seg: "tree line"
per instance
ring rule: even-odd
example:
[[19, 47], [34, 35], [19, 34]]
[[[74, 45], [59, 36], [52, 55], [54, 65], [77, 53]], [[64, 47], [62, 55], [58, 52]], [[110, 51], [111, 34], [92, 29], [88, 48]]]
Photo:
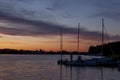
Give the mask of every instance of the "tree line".
[[[101, 45], [94, 46], [90, 46], [88, 52], [88, 54], [99, 54], [103, 51], [103, 55], [120, 55], [120, 41], [116, 41], [118, 42], [113, 42]], [[103, 49], [104, 50], [102, 50], [102, 49]]]

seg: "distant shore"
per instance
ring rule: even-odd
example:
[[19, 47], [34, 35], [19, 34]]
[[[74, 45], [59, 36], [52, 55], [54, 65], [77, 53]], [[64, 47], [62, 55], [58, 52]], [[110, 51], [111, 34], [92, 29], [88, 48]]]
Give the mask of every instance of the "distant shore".
[[40, 50], [42, 49], [38, 50], [34, 50], [36, 51], [30, 50], [22, 50], [8, 49], [0, 49], [0, 54], [16, 54], [23, 55], [21, 54], [28, 55], [62, 55], [60, 54], [65, 55], [72, 55], [70, 54], [75, 55], [86, 55], [89, 53], [85, 52], [81, 52], [73, 51], [75, 52], [61, 51], [56, 51], [58, 52], [51, 51], [47, 52], [49, 51]]
[[[25, 53], [0, 53], [0, 54], [9, 55], [9, 54], [16, 55], [60, 55], [62, 54], [56, 53], [44, 53], [38, 54], [34, 54], [30, 53], [32, 54], [28, 53], [24, 54]], [[76, 53], [71, 53], [73, 54], [69, 53], [63, 53], [62, 55], [88, 55], [87, 52], [82, 53], [84, 52], [80, 53], [81, 54]]]

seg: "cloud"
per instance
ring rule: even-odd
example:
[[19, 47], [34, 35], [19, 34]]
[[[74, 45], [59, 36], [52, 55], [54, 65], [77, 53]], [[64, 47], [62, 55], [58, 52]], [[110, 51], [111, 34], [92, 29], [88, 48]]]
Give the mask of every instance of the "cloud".
[[120, 21], [120, 12], [118, 10], [117, 12], [111, 11], [105, 11], [98, 13], [94, 14], [91, 16], [89, 17], [103, 17], [111, 19], [116, 21]]
[[[92, 16], [101, 17], [105, 17], [116, 20], [120, 20], [119, 13], [120, 15], [120, 1], [118, 0], [59, 0], [61, 1], [55, 0], [33, 0], [11, 0], [13, 1], [7, 0], [1, 0], [0, 3], [0, 12], [2, 12], [4, 14], [14, 16], [21, 18], [21, 17], [27, 19], [40, 21], [39, 20], [49, 21], [54, 22], [54, 21], [59, 22], [61, 18], [62, 19], [67, 18], [65, 17], [66, 15], [68, 19], [69, 18], [76, 18], [81, 17], [86, 15], [82, 15], [82, 14], [86, 14], [87, 17], [86, 10], [91, 16], [91, 13], [93, 14]], [[95, 10], [96, 13], [92, 13]], [[89, 9], [89, 13], [88, 11]], [[61, 21], [62, 23], [62, 20]]]
[[0, 42], [0, 44], [21, 44], [21, 42]]
[[[61, 27], [63, 29], [63, 33], [64, 35], [68, 34], [73, 35], [70, 37], [75, 37], [73, 36], [77, 35], [77, 29], [75, 28], [69, 28], [65, 25], [61, 25], [53, 23], [46, 22], [42, 21], [37, 21], [29, 20], [22, 18], [20, 18], [12, 16], [7, 15], [0, 13], [0, 20], [2, 20], [6, 21], [11, 24], [20, 24], [17, 26], [13, 27], [9, 27], [9, 25], [7, 26], [0, 26], [0, 33], [7, 34], [7, 35], [20, 36], [35, 36], [33, 37], [37, 36], [36, 37], [40, 36], [42, 37], [47, 36], [45, 37], [50, 36], [56, 36], [60, 35], [60, 31]], [[80, 36], [82, 39], [91, 40], [101, 40], [101, 33], [96, 31], [90, 31], [86, 29], [85, 30], [82, 26], [82, 28], [80, 28]], [[115, 40], [120, 40], [120, 36], [118, 34], [117, 36], [115, 35], [116, 36], [109, 35], [110, 37], [110, 39]], [[23, 27], [26, 26], [28, 27]]]
[[110, 40], [111, 39], [114, 41], [120, 41], [120, 35], [113, 35], [115, 36], [110, 36]]
[[[7, 35], [20, 36], [32, 36], [36, 37], [41, 36], [57, 36], [61, 33], [60, 32], [61, 27], [63, 30], [63, 34], [65, 35], [67, 34], [74, 35], [70, 37], [75, 37], [73, 36], [77, 35], [77, 29], [75, 28], [71, 28], [71, 26], [70, 25], [69, 29], [67, 25], [58, 24], [56, 20], [52, 18], [50, 17], [56, 14], [53, 13], [58, 13], [54, 11], [57, 10], [59, 10], [58, 11], [65, 7], [61, 6], [61, 4], [65, 2], [65, 3], [69, 1], [68, 0], [66, 1], [63, 0], [59, 2], [59, 3], [55, 1], [55, 3], [50, 6], [46, 6], [42, 5], [41, 7], [36, 5], [34, 9], [33, 6], [29, 8], [28, 5], [29, 7], [31, 3], [29, 3], [29, 5], [26, 3], [23, 4], [23, 1], [20, 5], [20, 2], [16, 4], [19, 5], [20, 6], [15, 6], [18, 8], [13, 8], [10, 2], [7, 2], [8, 0], [6, 1], [8, 5], [9, 6], [5, 6], [3, 5], [0, 9], [0, 21], [2, 22], [6, 22], [11, 24], [6, 26], [0, 25], [0, 33], [7, 34]], [[100, 15], [104, 16], [108, 17], [107, 16], [112, 18], [112, 17], [116, 19], [117, 18], [119, 19], [119, 17], [117, 17], [114, 10], [113, 7], [111, 10], [111, 0], [109, 4], [104, 4], [104, 2], [103, 1], [95, 0], [89, 1], [91, 0], [84, 0], [86, 1], [79, 0], [83, 3], [90, 2], [95, 5], [95, 4], [99, 4], [100, 5], [96, 5], [98, 9], [100, 9], [102, 13], [97, 14], [93, 15], [99, 16]], [[82, 39], [93, 40], [101, 40], [101, 34], [100, 32], [92, 31], [87, 30], [82, 27], [80, 30], [80, 36]], [[115, 36], [109, 35], [111, 39], [116, 40], [120, 40], [120, 36]], [[54, 22], [45, 21], [43, 18], [43, 17], [47, 19], [51, 18]], [[74, 1], [70, 0], [69, 3], [71, 3]], [[47, 3], [43, 0], [43, 4], [44, 2], [45, 4]], [[73, 4], [71, 8], [74, 9]], [[36, 2], [32, 4], [36, 4], [38, 2]], [[113, 12], [113, 15], [111, 16], [112, 13], [110, 12]], [[26, 7], [26, 8], [21, 7], [23, 6]], [[45, 15], [43, 15], [41, 14], [45, 13]], [[18, 25], [13, 25], [13, 24], [17, 24]], [[105, 2], [107, 1], [109, 0], [105, 0]], [[72, 5], [68, 5], [68, 7], [70, 6]], [[117, 11], [115, 12], [117, 13], [119, 12]], [[38, 16], [40, 14], [42, 15], [40, 16]], [[101, 6], [104, 5], [105, 7]], [[68, 9], [67, 7], [65, 10]], [[40, 13], [39, 14], [35, 14], [38, 13]], [[40, 18], [38, 19], [37, 17], [38, 17]], [[26, 0], [21, 0], [24, 1]], [[115, 7], [115, 2], [114, 5]], [[43, 13], [41, 13], [42, 12], [43, 10]], [[4, 2], [4, 1], [6, 0], [2, 1]], [[18, 1], [20, 0], [16, 0]], [[64, 6], [66, 6], [65, 4]], [[40, 8], [40, 12], [39, 11]], [[116, 18], [114, 17], [116, 16]]]
[[[42, 32], [38, 31], [38, 28], [34, 28], [36, 29], [32, 31], [33, 30], [27, 30], [14, 28], [0, 27], [0, 33], [9, 35], [18, 36], [26, 36], [41, 37], [45, 37], [50, 36], [48, 37], [52, 36], [50, 37], [55, 36], [59, 36], [60, 34], [60, 30], [59, 32], [60, 28], [61, 27], [56, 27], [59, 28], [58, 31], [57, 31], [51, 27], [51, 29], [49, 29], [50, 27], [49, 26], [45, 28], [47, 29]], [[92, 31], [88, 31], [84, 29], [81, 28], [80, 33], [80, 39], [90, 40], [91, 42], [91, 40], [96, 41], [100, 41], [101, 39], [101, 33], [100, 32]], [[77, 35], [77, 29], [73, 28], [68, 28], [62, 27], [63, 31], [63, 35], [68, 35], [70, 37], [75, 39], [75, 38]], [[111, 36], [113, 35], [108, 35], [110, 39], [115, 41], [120, 40], [120, 36], [119, 35]], [[52, 31], [49, 31], [50, 30]]]
[[[65, 28], [65, 27], [64, 25], [60, 25], [52, 23], [40, 21], [35, 21], [29, 20], [22, 18], [21, 18], [10, 16], [5, 15], [0, 13], [0, 20], [8, 21], [6, 22], [12, 24], [13, 24], [17, 23], [15, 24], [19, 24], [19, 26], [11, 27], [8, 26], [10, 25], [6, 26], [0, 26], [0, 32], [5, 34], [14, 35], [24, 35], [22, 36], [27, 35], [29, 36], [38, 35], [36, 36], [41, 35], [53, 35], [58, 34], [60, 33], [60, 29], [63, 28], [64, 28], [65, 33], [76, 33], [74, 27], [73, 30], [69, 29], [70, 28]], [[18, 28], [21, 27], [22, 27], [23, 25], [23, 28]], [[27, 26], [25, 29], [24, 26]], [[32, 29], [29, 29], [30, 28]]]
[[[102, 33], [101, 32], [93, 31], [89, 31], [85, 30], [87, 31], [82, 31], [81, 34], [81, 38], [87, 40], [100, 41], [101, 41], [101, 37]], [[119, 41], [120, 39], [120, 35], [116, 35], [104, 34], [106, 41], [108, 36], [110, 40], [111, 41]]]
[[96, 11], [98, 11], [94, 14], [90, 16], [93, 17], [103, 17], [108, 18], [113, 20], [117, 20], [115, 21], [120, 20], [120, 4], [119, 6], [120, 2], [119, 0], [97, 0], [93, 2], [93, 5], [96, 6]]
[[0, 35], [0, 38], [2, 38], [4, 37]]
[[0, 28], [0, 33], [10, 35], [16, 36], [14, 35], [18, 36], [19, 35], [20, 36], [24, 36], [29, 35], [34, 36], [36, 33], [26, 30], [14, 28], [1, 27]]

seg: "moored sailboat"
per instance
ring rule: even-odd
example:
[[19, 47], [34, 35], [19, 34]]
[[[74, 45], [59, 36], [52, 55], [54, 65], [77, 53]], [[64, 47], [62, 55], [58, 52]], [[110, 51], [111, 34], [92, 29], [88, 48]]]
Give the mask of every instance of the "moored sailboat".
[[[104, 50], [103, 51], [104, 46], [103, 48], [104, 40], [104, 19], [102, 19], [102, 49], [100, 54], [102, 55], [101, 58], [94, 58], [85, 60], [81, 59], [81, 56], [80, 56], [75, 60], [68, 60], [70, 61], [66, 60], [62, 60], [63, 64], [69, 66], [98, 66], [111, 67], [117, 67], [118, 65], [117, 61], [115, 61], [111, 58], [106, 58], [103, 56]], [[79, 24], [78, 26], [78, 53], [79, 51]]]

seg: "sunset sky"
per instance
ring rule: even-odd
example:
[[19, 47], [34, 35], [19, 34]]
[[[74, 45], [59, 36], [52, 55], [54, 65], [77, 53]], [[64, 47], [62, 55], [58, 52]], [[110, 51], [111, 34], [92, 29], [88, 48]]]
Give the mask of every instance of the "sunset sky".
[[43, 49], [48, 51], [51, 50], [56, 51], [60, 49], [60, 30], [62, 27], [63, 31], [63, 49], [69, 51], [76, 51], [77, 49], [77, 30], [78, 24], [80, 21], [80, 51], [84, 52], [88, 51], [89, 46], [101, 44], [101, 19], [104, 18], [105, 20], [105, 26], [108, 34], [111, 41], [120, 41], [120, 0], [0, 0], [0, 48], [22, 49], [29, 50]]

